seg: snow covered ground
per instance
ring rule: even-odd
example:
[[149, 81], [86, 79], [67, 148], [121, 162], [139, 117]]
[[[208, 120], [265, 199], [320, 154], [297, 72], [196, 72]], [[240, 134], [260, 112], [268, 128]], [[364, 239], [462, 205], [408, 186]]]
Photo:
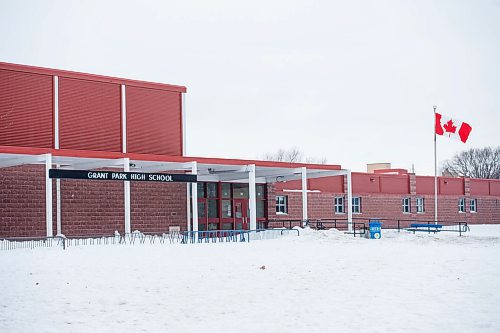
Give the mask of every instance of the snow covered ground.
[[301, 235], [248, 243], [136, 245], [112, 245], [72, 247], [65, 250], [59, 248], [19, 249], [0, 252], [0, 332], [312, 332], [500, 332], [500, 225], [471, 226], [471, 232], [460, 238], [456, 233], [431, 234], [384, 231], [381, 240], [358, 239], [333, 230], [327, 231], [301, 230]]

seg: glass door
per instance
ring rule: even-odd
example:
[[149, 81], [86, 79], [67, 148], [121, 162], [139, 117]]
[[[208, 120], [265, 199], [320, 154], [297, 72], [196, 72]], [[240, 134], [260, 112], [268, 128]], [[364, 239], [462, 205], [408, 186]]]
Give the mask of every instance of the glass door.
[[236, 230], [248, 230], [248, 200], [244, 199], [234, 199], [233, 204], [235, 227]]

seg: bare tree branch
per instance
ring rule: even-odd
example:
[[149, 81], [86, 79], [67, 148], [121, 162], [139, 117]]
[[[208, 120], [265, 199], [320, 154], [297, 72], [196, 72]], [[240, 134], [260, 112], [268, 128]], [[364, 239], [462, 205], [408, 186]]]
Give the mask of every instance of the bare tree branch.
[[447, 172], [454, 176], [459, 176], [477, 178], [500, 179], [500, 147], [494, 148], [490, 147], [484, 148], [473, 148], [456, 154], [452, 159], [448, 160], [443, 163], [443, 169]]
[[309, 157], [305, 157], [303, 153], [297, 147], [293, 147], [287, 150], [283, 149], [279, 149], [274, 153], [267, 153], [263, 156], [264, 160], [284, 162], [289, 162], [293, 163], [302, 162], [313, 164], [326, 164], [328, 160], [324, 157], [320, 158]]

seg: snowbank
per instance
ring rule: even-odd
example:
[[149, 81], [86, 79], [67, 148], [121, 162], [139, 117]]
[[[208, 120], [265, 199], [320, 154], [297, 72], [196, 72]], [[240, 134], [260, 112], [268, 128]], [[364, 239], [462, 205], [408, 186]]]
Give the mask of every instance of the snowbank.
[[431, 234], [384, 231], [381, 240], [356, 238], [334, 230], [317, 231], [304, 229], [299, 237], [290, 235], [279, 239], [244, 243], [200, 244], [162, 244], [134, 246], [111, 245], [71, 247], [64, 251], [60, 248], [20, 249], [0, 252], [0, 332], [17, 332], [93, 332], [139, 331], [158, 332], [388, 332], [500, 332], [500, 326], [500, 250], [500, 225], [471, 226], [471, 232], [462, 237], [454, 233]]

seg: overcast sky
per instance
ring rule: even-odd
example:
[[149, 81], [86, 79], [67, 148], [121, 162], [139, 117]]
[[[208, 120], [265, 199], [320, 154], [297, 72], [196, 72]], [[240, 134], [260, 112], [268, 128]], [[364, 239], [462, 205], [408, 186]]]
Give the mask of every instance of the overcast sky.
[[410, 169], [413, 163], [418, 174], [433, 175], [433, 104], [443, 114], [459, 118], [471, 124], [473, 130], [467, 144], [440, 137], [438, 141], [438, 160], [443, 160], [464, 149], [500, 145], [500, 0], [440, 1], [197, 1], [41, 1], [0, 0], [0, 61], [182, 85], [187, 86], [187, 155], [196, 156], [254, 159], [282, 148], [298, 147], [308, 156], [327, 159], [329, 164], [340, 164], [355, 171], [366, 171], [366, 163], [391, 162], [393, 167]]

